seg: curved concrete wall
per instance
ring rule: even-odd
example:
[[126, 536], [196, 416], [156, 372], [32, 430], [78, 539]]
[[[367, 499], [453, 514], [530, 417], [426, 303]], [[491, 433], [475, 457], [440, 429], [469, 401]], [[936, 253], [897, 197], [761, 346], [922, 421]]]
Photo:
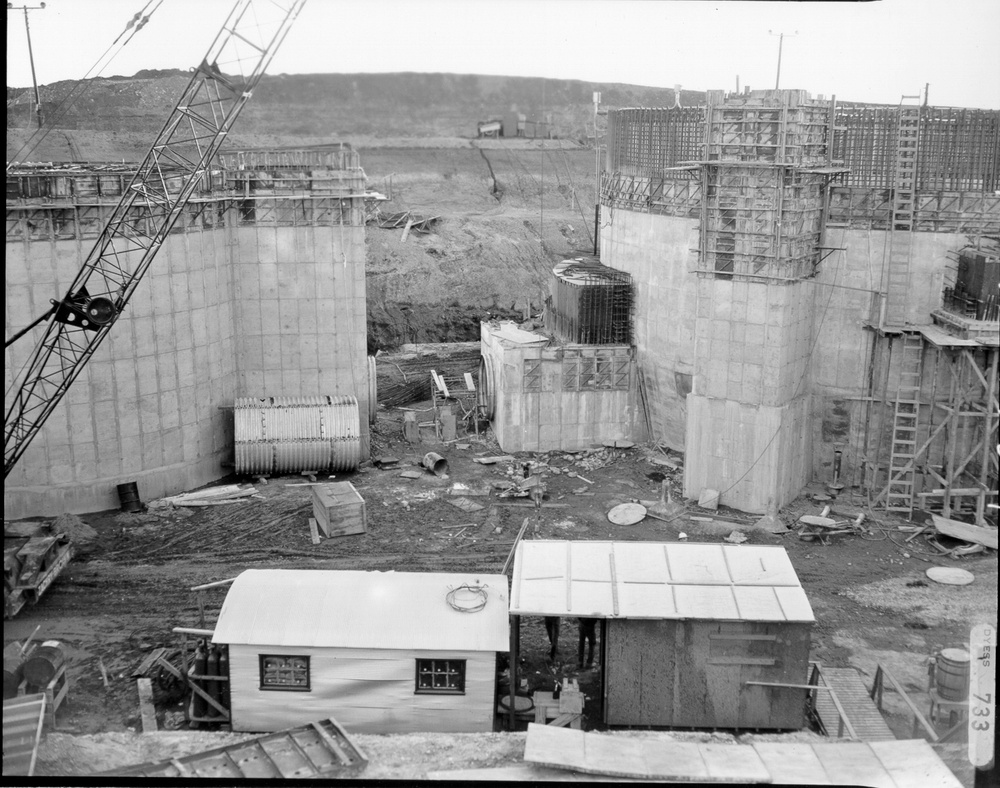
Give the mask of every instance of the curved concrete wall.
[[[226, 201], [209, 205], [217, 221], [170, 234], [128, 307], [5, 481], [5, 518], [90, 512], [118, 508], [117, 483], [136, 481], [143, 501], [204, 485], [229, 473], [233, 449], [231, 406], [237, 396], [296, 396], [354, 394], [364, 415], [368, 409], [363, 229], [360, 206], [343, 217], [294, 226], [273, 224], [240, 225], [239, 210]], [[79, 238], [13, 239], [9, 224], [6, 254], [6, 334], [10, 336], [41, 314], [70, 285], [93, 241]], [[5, 351], [5, 389], [25, 362], [42, 330], [37, 329]], [[368, 453], [368, 423], [362, 418], [362, 457]], [[310, 211], [315, 203], [304, 200], [291, 211]]]

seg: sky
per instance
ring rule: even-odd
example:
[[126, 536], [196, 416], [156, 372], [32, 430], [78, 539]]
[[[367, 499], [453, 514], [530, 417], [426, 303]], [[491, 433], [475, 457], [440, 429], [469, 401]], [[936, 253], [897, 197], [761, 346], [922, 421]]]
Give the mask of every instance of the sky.
[[[836, 95], [838, 100], [898, 104], [901, 96], [927, 93], [933, 105], [1000, 109], [1000, 0], [877, 0], [873, 2], [799, 2], [680, 0], [309, 0], [270, 67], [270, 74], [425, 72], [543, 77], [697, 90], [775, 87], [781, 46], [780, 87], [804, 89], [815, 97]], [[45, 9], [28, 12], [38, 84], [83, 78], [146, 0], [47, 0]], [[200, 61], [231, 7], [233, 0], [164, 0], [148, 23], [100, 76], [130, 75], [142, 69], [189, 68]], [[31, 86], [22, 5], [39, 6], [39, 0], [20, 1], [7, 11], [7, 85]]]

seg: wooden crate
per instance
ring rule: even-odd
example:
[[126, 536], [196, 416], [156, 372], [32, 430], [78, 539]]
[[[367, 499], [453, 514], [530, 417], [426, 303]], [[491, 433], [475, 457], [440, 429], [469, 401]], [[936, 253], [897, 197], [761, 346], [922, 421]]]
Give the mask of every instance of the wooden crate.
[[365, 501], [350, 482], [341, 482], [313, 486], [313, 507], [314, 515], [319, 527], [326, 537], [333, 537], [365, 533], [367, 526], [366, 508]]

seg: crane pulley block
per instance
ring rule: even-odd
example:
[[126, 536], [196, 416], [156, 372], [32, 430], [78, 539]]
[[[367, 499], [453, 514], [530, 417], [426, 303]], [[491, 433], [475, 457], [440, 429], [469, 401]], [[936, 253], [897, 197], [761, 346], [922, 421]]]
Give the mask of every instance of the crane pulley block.
[[103, 296], [90, 297], [85, 288], [81, 288], [76, 294], [70, 294], [61, 302], [52, 299], [51, 302], [55, 308], [53, 319], [59, 322], [69, 325], [74, 325], [87, 330], [96, 331], [113, 320], [119, 310], [111, 299]]

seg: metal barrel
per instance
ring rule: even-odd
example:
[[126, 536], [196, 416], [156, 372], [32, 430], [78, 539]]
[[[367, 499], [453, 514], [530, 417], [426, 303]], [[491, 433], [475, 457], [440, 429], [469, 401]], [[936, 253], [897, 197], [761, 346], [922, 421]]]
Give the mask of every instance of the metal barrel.
[[59, 669], [66, 662], [66, 655], [62, 648], [62, 644], [58, 641], [46, 641], [36, 648], [24, 662], [22, 670], [24, 679], [30, 684], [36, 687], [43, 688], [55, 677]]
[[938, 653], [936, 661], [935, 683], [938, 695], [943, 699], [953, 701], [959, 701], [966, 700], [968, 695], [970, 671], [970, 656], [968, 652], [959, 648], [947, 648]]
[[117, 485], [117, 492], [120, 503], [121, 512], [141, 512], [143, 507], [138, 490], [137, 482], [128, 482]]
[[428, 452], [424, 457], [422, 462], [424, 467], [436, 475], [441, 475], [447, 473], [448, 469], [448, 461], [440, 455], [433, 452]]
[[22, 653], [22, 646], [20, 642], [15, 641], [4, 648], [3, 653], [4, 672], [3, 685], [3, 699], [15, 698], [18, 693], [18, 689], [23, 678], [23, 664], [37, 644], [29, 644], [26, 653]]
[[358, 401], [354, 396], [322, 396], [316, 397], [284, 398], [286, 397], [236, 398], [234, 412], [235, 454], [235, 469], [237, 474], [262, 474], [328, 470], [347, 471], [357, 469], [361, 459], [360, 418]]

